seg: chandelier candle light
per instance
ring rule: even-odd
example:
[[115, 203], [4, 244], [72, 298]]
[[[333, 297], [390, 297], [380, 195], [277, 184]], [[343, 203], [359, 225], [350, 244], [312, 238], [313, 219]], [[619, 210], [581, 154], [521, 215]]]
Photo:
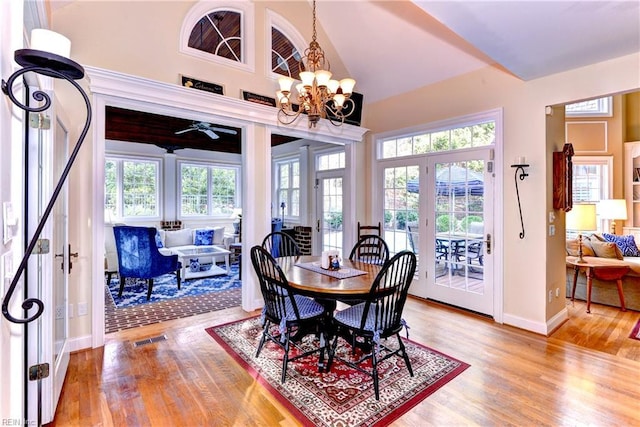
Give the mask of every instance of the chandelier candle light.
[[342, 125], [344, 121], [354, 110], [355, 105], [350, 97], [356, 82], [351, 78], [346, 78], [339, 81], [332, 79], [329, 61], [325, 58], [325, 54], [317, 41], [316, 20], [316, 1], [313, 0], [313, 31], [312, 40], [299, 63], [300, 72], [299, 77], [302, 82], [296, 85], [298, 105], [294, 107], [291, 102], [293, 78], [285, 76], [279, 78], [280, 90], [275, 93], [280, 106], [278, 113], [278, 121], [286, 125], [293, 123], [303, 112], [307, 115], [309, 128], [315, 127], [320, 118], [327, 118], [333, 125], [338, 126]]

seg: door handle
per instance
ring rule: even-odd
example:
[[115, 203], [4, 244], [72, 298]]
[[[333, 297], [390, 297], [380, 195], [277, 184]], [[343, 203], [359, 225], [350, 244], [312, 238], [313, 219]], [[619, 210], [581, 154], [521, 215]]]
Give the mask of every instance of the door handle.
[[492, 240], [491, 236], [492, 235], [488, 233], [485, 242], [487, 250], [487, 254], [490, 255], [491, 253], [492, 246], [491, 245]]
[[317, 232], [320, 232], [320, 221], [318, 218], [317, 222], [317, 226], [316, 228]]
[[72, 268], [72, 264], [71, 257], [79, 258], [78, 257], [78, 252], [72, 253], [71, 250], [71, 246], [69, 243], [68, 248], [69, 257], [68, 255], [69, 272], [70, 272]]
[[[55, 258], [63, 258], [64, 256], [64, 254], [55, 254]], [[61, 262], [60, 266], [61, 270], [65, 271], [64, 270], [64, 262]]]

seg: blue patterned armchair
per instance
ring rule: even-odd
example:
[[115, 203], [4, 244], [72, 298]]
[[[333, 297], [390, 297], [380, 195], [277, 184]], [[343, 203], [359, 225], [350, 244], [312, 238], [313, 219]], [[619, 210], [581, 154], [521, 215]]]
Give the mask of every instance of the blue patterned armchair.
[[156, 242], [156, 229], [152, 227], [114, 226], [114, 231], [118, 260], [120, 281], [119, 296], [121, 296], [124, 288], [126, 278], [138, 278], [148, 280], [148, 286], [147, 299], [150, 299], [153, 286], [153, 278], [172, 272], [176, 272], [178, 289], [180, 289], [181, 283], [180, 270], [181, 266], [176, 255], [165, 256], [159, 252]]

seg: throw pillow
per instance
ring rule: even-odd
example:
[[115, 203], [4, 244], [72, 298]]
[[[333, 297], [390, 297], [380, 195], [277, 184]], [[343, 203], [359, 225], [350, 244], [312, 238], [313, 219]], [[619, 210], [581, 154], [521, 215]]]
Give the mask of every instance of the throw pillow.
[[158, 248], [162, 248], [164, 247], [162, 241], [159, 231], [156, 231], [155, 240], [157, 247]]
[[[571, 239], [566, 241], [566, 250], [568, 255], [573, 256], [579, 256], [579, 239]], [[593, 249], [590, 244], [588, 239], [583, 238], [583, 242], [582, 247], [583, 245], [582, 253], [583, 251], [583, 256], [595, 256]]]
[[640, 256], [640, 251], [637, 246], [635, 241], [633, 235], [623, 235], [621, 236], [607, 233], [603, 233], [602, 235], [606, 241], [615, 243], [619, 247], [622, 252], [623, 256], [637, 257]]
[[214, 231], [213, 229], [196, 229], [194, 237], [194, 244], [198, 246], [207, 245], [213, 245]]
[[597, 257], [618, 259], [622, 260], [623, 256], [621, 251], [615, 243], [611, 242], [603, 242], [591, 240], [590, 243]]

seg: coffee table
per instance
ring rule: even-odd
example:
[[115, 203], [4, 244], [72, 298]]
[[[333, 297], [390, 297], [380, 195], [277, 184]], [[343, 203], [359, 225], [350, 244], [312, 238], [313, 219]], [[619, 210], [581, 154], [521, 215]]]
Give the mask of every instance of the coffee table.
[[[189, 279], [222, 275], [228, 275], [231, 273], [229, 256], [231, 252], [218, 246], [198, 246], [197, 248], [181, 249], [175, 250], [176, 255], [177, 254], [182, 265], [182, 277], [185, 279]], [[204, 258], [207, 257], [214, 257], [213, 264], [209, 270], [194, 272], [189, 270], [190, 259], [197, 258]], [[224, 256], [226, 268], [226, 270], [217, 266], [215, 263], [215, 258], [220, 256]]]

